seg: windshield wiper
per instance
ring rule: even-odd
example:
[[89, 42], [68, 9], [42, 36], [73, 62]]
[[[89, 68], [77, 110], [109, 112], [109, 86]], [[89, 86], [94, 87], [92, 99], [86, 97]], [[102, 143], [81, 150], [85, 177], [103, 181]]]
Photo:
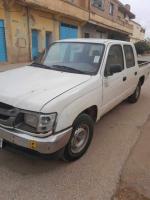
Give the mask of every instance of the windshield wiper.
[[45, 65], [41, 63], [33, 62], [31, 65], [31, 66], [38, 67], [46, 69], [54, 69], [52, 67]]
[[85, 74], [87, 73], [80, 70], [69, 67], [61, 65], [52, 65], [51, 67], [56, 69], [57, 70], [61, 70], [59, 71], [63, 70], [63, 71], [75, 73]]
[[32, 66], [39, 67], [41, 68], [55, 70], [62, 71], [62, 70], [66, 72], [78, 73], [83, 74], [87, 74], [87, 73], [80, 70], [76, 69], [61, 65], [56, 65], [48, 66], [41, 63], [34, 62], [30, 65]]

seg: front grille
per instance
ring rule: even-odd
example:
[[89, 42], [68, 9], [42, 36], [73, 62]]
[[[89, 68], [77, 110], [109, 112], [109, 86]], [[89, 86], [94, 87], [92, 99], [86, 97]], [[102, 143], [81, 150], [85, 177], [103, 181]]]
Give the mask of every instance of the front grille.
[[36, 133], [36, 128], [34, 128], [26, 124], [25, 125], [24, 117], [24, 113], [20, 110], [14, 107], [7, 104], [1, 103], [0, 101], [0, 126], [8, 128], [13, 128], [24, 131], [32, 133]]
[[0, 102], [0, 124], [3, 125], [10, 127], [13, 127], [15, 119], [18, 113], [16, 108], [10, 105]]

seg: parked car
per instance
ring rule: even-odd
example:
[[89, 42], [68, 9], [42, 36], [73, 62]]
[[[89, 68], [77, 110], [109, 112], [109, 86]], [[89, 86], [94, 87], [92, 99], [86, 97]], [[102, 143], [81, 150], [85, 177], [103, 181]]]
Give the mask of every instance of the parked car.
[[0, 73], [0, 145], [2, 148], [4, 142], [9, 142], [25, 148], [34, 150], [43, 154], [50, 154], [60, 151], [63, 159], [68, 161], [72, 161], [80, 158], [87, 150], [92, 140], [93, 135], [94, 125], [105, 113], [109, 111], [121, 102], [126, 99], [131, 103], [136, 103], [140, 96], [141, 88], [148, 77], [150, 72], [150, 63], [142, 61], [139, 67], [135, 48], [133, 44], [129, 42], [109, 40], [93, 39], [72, 39], [54, 42], [50, 47], [48, 51], [41, 61], [24, 67]]

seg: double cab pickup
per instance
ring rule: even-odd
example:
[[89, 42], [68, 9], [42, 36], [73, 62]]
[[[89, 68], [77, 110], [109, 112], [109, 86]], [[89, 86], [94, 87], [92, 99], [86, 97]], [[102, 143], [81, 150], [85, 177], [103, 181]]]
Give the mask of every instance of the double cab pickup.
[[135, 48], [133, 43], [122, 41], [95, 39], [71, 39], [54, 42], [45, 54], [30, 65], [0, 73], [0, 146], [2, 147], [4, 143], [12, 143], [19, 146], [36, 151], [43, 154], [50, 154], [58, 152], [64, 160], [73, 161], [80, 158], [87, 150], [92, 140], [94, 128], [94, 124], [105, 114], [125, 99], [130, 103], [136, 103], [140, 96], [141, 88], [148, 77], [150, 72], [150, 66], [148, 62], [144, 61], [138, 62]]

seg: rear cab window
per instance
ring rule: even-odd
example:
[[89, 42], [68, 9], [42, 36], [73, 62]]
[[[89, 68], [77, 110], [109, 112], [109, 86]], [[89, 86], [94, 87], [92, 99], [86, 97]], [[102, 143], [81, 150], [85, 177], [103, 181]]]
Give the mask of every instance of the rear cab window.
[[124, 50], [126, 63], [126, 67], [129, 68], [135, 67], [135, 58], [132, 46], [130, 45], [124, 45]]

